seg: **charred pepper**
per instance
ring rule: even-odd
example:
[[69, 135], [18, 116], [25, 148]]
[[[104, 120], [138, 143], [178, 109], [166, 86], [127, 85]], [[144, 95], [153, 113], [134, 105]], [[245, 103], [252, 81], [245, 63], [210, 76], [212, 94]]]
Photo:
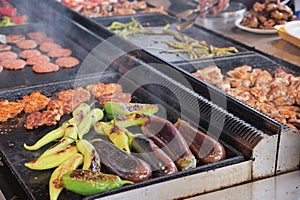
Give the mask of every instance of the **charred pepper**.
[[63, 175], [70, 171], [75, 169], [80, 165], [83, 163], [83, 157], [81, 154], [77, 153], [76, 153], [68, 160], [67, 160], [58, 166], [53, 172], [49, 181], [49, 188], [50, 200], [56, 200], [63, 189], [62, 178]]
[[108, 136], [108, 137], [113, 144], [120, 149], [128, 153], [130, 153], [130, 149], [129, 144], [128, 137], [126, 133], [127, 130], [125, 129], [121, 129], [120, 127], [113, 125], [108, 124], [104, 122], [99, 122], [94, 125], [94, 127], [95, 131], [100, 134], [104, 134], [103, 133]]
[[122, 187], [125, 184], [133, 184], [133, 182], [125, 180], [122, 180], [119, 176], [101, 173], [102, 172], [93, 172], [89, 170], [76, 169], [67, 173], [62, 176], [62, 181], [64, 188], [71, 191], [81, 195], [90, 195], [98, 193], [107, 191], [113, 189]]
[[108, 102], [104, 104], [104, 109], [106, 113], [110, 119], [113, 119], [114, 116], [118, 114], [128, 114], [132, 113], [149, 114], [151, 115], [156, 113], [159, 109], [157, 105], [155, 104], [150, 104], [132, 103], [126, 103], [112, 102]]

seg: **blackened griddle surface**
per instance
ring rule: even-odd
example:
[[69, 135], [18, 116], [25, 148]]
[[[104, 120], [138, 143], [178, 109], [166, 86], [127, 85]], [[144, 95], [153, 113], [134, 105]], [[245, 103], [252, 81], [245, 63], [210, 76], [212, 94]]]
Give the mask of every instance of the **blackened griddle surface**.
[[[166, 43], [168, 41], [176, 42], [173, 36], [169, 35], [158, 35], [136, 34], [133, 34], [125, 37], [125, 39], [131, 42], [139, 47], [144, 49], [152, 54], [169, 62], [173, 62], [190, 61], [188, 54], [184, 53], [164, 53], [163, 50], [174, 50], [174, 48], [168, 46]], [[142, 24], [147, 28], [153, 30], [162, 30], [166, 24], [170, 24], [170, 30], [176, 31], [176, 25], [181, 24], [175, 18], [168, 15], [148, 13], [149, 14], [143, 14], [129, 15], [117, 17], [105, 17], [92, 19], [98, 23], [106, 27], [117, 21], [122, 23], [126, 23], [130, 22], [133, 18]], [[206, 41], [208, 45], [211, 45], [215, 47], [228, 47], [232, 46], [238, 48], [239, 53], [247, 52], [250, 51], [240, 44], [232, 42], [227, 39], [202, 29], [199, 25], [195, 25], [189, 28], [178, 32], [182, 34], [190, 37], [197, 40], [202, 41]], [[214, 56], [217, 57], [224, 57], [222, 56]]]
[[[53, 38], [55, 42], [59, 44], [64, 48], [70, 49], [72, 52], [71, 56], [78, 58], [80, 62], [80, 64], [72, 68], [61, 68], [56, 72], [38, 74], [32, 71], [32, 67], [28, 65], [23, 69], [19, 70], [13, 70], [3, 69], [2, 73], [0, 73], [0, 90], [2, 90], [28, 86], [49, 83], [62, 80], [73, 79], [81, 75], [97, 73], [107, 67], [104, 61], [105, 59], [98, 55], [96, 56], [90, 53], [94, 48], [102, 42], [101, 38], [97, 37], [82, 27], [77, 25], [66, 19], [60, 18], [47, 21], [25, 25], [10, 27], [0, 28], [0, 33], [5, 35], [14, 34], [23, 34], [25, 35], [30, 32], [45, 32], [49, 37]], [[12, 51], [18, 54], [23, 51], [13, 44], [9, 44], [12, 46]], [[51, 63], [55, 63], [55, 59], [51, 59]], [[49, 23], [53, 24], [49, 27]], [[65, 26], [61, 26], [62, 23]], [[36, 49], [38, 50], [39, 45]]]
[[[6, 128], [2, 126], [1, 131], [0, 150], [2, 155], [1, 155], [8, 165], [11, 171], [19, 182], [30, 199], [49, 199], [48, 186], [48, 182], [53, 170], [47, 170], [39, 171], [31, 170], [25, 167], [24, 163], [39, 157], [39, 155], [54, 143], [49, 144], [36, 151], [28, 151], [24, 149], [23, 144], [25, 143], [30, 145], [34, 143], [46, 133], [52, 130], [63, 123], [66, 120], [71, 116], [64, 116], [56, 127], [48, 127], [44, 126], [32, 131], [26, 131], [23, 127], [17, 128]], [[24, 95], [31, 93], [33, 91], [39, 91], [48, 96], [51, 96], [59, 91], [69, 89], [75, 86], [85, 86], [88, 84], [97, 83], [99, 80], [105, 83], [116, 82], [120, 79], [120, 74], [114, 73], [110, 73], [102, 76], [89, 77], [75, 80], [64, 81], [55, 83], [29, 87], [25, 89], [19, 89], [0, 92], [1, 96], [12, 101], [20, 98]], [[186, 176], [192, 174], [238, 163], [244, 161], [244, 157], [232, 147], [224, 143], [227, 153], [227, 158], [224, 160], [218, 163], [200, 166], [195, 169], [184, 172], [180, 172], [173, 175], [162, 177], [139, 183], [122, 187], [122, 188], [103, 193], [95, 196], [106, 196], [114, 193], [123, 192], [135, 188], [147, 186], [163, 181], [167, 181], [179, 177]], [[164, 97], [161, 98], [151, 95], [148, 90], [141, 88], [133, 94], [133, 100], [137, 102], [157, 103], [168, 102]], [[82, 199], [82, 196], [63, 190], [59, 198], [60, 199]], [[169, 105], [170, 112], [168, 118], [175, 119], [179, 116], [176, 115], [177, 111], [172, 110], [172, 105]], [[93, 131], [86, 137], [93, 138]], [[156, 91], [156, 94], [164, 93], [162, 91]], [[132, 85], [132, 83], [128, 79], [128, 85]], [[146, 94], [147, 98], [143, 98]]]

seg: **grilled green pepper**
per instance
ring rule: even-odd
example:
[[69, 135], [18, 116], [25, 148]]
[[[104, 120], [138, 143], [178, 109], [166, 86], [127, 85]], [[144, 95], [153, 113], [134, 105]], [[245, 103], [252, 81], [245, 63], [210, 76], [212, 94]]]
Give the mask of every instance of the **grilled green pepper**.
[[36, 150], [51, 142], [60, 138], [64, 136], [65, 132], [65, 129], [70, 125], [74, 125], [79, 124], [79, 123], [83, 117], [84, 116], [90, 111], [90, 106], [86, 105], [88, 104], [83, 103], [74, 110], [72, 114], [73, 114], [73, 118], [72, 118], [65, 122], [59, 127], [58, 128], [51, 131], [45, 135], [34, 144], [35, 145], [29, 146], [24, 143], [24, 148], [31, 151]]
[[31, 169], [36, 170], [41, 170], [50, 169], [58, 166], [62, 163], [70, 158], [76, 153], [78, 152], [76, 145], [72, 144], [70, 144], [61, 150], [52, 154], [43, 157], [39, 157], [39, 158], [29, 162], [25, 163], [25, 166]]
[[99, 122], [94, 125], [94, 127], [95, 131], [100, 134], [104, 134], [103, 133], [108, 136], [108, 137], [113, 144], [120, 149], [128, 153], [130, 153], [130, 149], [129, 144], [128, 137], [126, 133], [127, 130], [126, 129], [122, 129], [117, 126], [108, 124], [104, 122]]
[[82, 139], [85, 134], [89, 132], [91, 126], [98, 121], [100, 121], [103, 117], [103, 111], [101, 109], [95, 108], [94, 108], [85, 116], [79, 124], [78, 127], [78, 138], [81, 139]]
[[81, 195], [90, 195], [98, 193], [107, 191], [113, 189], [122, 187], [125, 184], [133, 184], [133, 182], [125, 180], [122, 180], [119, 176], [101, 173], [102, 172], [93, 172], [89, 170], [75, 169], [77, 170], [70, 171], [62, 176], [62, 181], [64, 188], [71, 191]]
[[76, 143], [78, 150], [84, 157], [83, 169], [86, 170], [96, 171], [100, 171], [100, 158], [98, 153], [95, 149], [93, 145], [88, 141], [83, 139], [79, 139], [81, 140], [77, 140]]
[[150, 115], [141, 113], [131, 113], [129, 114], [121, 114], [115, 115], [114, 119], [110, 121], [112, 122], [111, 123], [119, 127], [125, 128], [133, 126], [139, 126], [146, 122], [150, 117]]
[[114, 116], [118, 114], [128, 114], [132, 113], [149, 114], [155, 114], [159, 109], [157, 105], [153, 104], [149, 104], [133, 103], [126, 103], [112, 102], [108, 102], [104, 104], [104, 109], [106, 113], [108, 116], [108, 118], [113, 119]]
[[63, 138], [57, 143], [46, 150], [40, 157], [43, 157], [52, 154], [61, 150], [66, 146], [70, 144], [75, 141], [76, 141], [77, 137], [77, 127], [74, 125], [69, 125], [65, 130], [65, 134]]
[[80, 165], [83, 163], [83, 157], [81, 154], [77, 153], [72, 156], [72, 157], [61, 164], [54, 170], [49, 181], [49, 190], [50, 200], [56, 200], [63, 189], [62, 180], [62, 176], [68, 172], [75, 169]]

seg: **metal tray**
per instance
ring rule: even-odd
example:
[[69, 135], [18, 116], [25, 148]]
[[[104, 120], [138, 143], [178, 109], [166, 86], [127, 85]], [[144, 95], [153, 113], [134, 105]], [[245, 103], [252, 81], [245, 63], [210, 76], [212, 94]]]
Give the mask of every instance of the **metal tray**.
[[[24, 163], [33, 159], [51, 145], [48, 145], [35, 152], [26, 151], [23, 147], [23, 142], [32, 143], [46, 133], [55, 128], [53, 127], [41, 127], [32, 131], [27, 131], [22, 127], [8, 130], [2, 127], [1, 132], [0, 151], [3, 158], [30, 199], [48, 199], [48, 183], [52, 170], [38, 171], [34, 171], [24, 167]], [[139, 78], [133, 75], [132, 77], [122, 76], [118, 73], [107, 73], [100, 76], [88, 77], [79, 79], [41, 85], [7, 91], [0, 92], [1, 99], [15, 100], [21, 98], [21, 96], [26, 95], [33, 91], [39, 91], [48, 96], [54, 94], [59, 91], [98, 82], [99, 80], [106, 83], [113, 82], [118, 82], [122, 83], [124, 90], [128, 92], [133, 91], [133, 101], [152, 103], [158, 103], [165, 107], [168, 119], [175, 120], [182, 114], [169, 102], [179, 103], [171, 95], [163, 96], [167, 90], [157, 86], [153, 83], [144, 87], [137, 85], [135, 81], [139, 81]], [[126, 186], [119, 189], [103, 193], [86, 199], [93, 199], [94, 197], [107, 196], [133, 190], [140, 188], [150, 188], [154, 185], [161, 184], [168, 184], [168, 181], [182, 179], [204, 172], [212, 171], [224, 168], [234, 166], [239, 168], [239, 164], [246, 165], [244, 156], [236, 150], [232, 146], [222, 142], [227, 150], [228, 155], [225, 160], [214, 164], [199, 166], [195, 169], [177, 173], [173, 175], [148, 180], [144, 182]], [[165, 81], [182, 93], [184, 99], [191, 101], [190, 99], [195, 98], [202, 107], [200, 110], [205, 117], [208, 111], [204, 108], [208, 107], [226, 117], [228, 121], [228, 126], [233, 123], [244, 131], [249, 131], [257, 135], [255, 143], [263, 138], [262, 133], [243, 122], [212, 105], [200, 97], [194, 96], [179, 85], [169, 81]], [[249, 164], [248, 167], [239, 171], [235, 178], [231, 179], [229, 174], [226, 184], [237, 184], [251, 179]], [[83, 197], [64, 190], [59, 199], [81, 199]], [[230, 133], [230, 128], [221, 130], [220, 137], [220, 141]], [[150, 77], [158, 77], [160, 75], [148, 70]], [[182, 191], [181, 195], [189, 195], [188, 191]], [[60, 124], [70, 116], [66, 116], [58, 123]], [[220, 182], [217, 187], [227, 187]], [[212, 188], [204, 186], [206, 192]], [[202, 122], [211, 120], [203, 117]], [[249, 174], [245, 173], [246, 168]], [[143, 71], [148, 71], [146, 67]], [[149, 89], [153, 90], [150, 93]], [[191, 111], [191, 116], [194, 114]], [[184, 116], [188, 119], [189, 116]]]
[[[134, 18], [142, 24], [149, 29], [156, 30], [162, 30], [166, 24], [170, 24], [170, 30], [179, 32], [180, 34], [185, 35], [197, 40], [202, 41], [206, 41], [208, 45], [211, 45], [215, 47], [226, 47], [233, 46], [240, 50], [238, 54], [249, 51], [244, 47], [240, 44], [229, 41], [229, 40], [210, 32], [206, 31], [199, 26], [195, 25], [187, 29], [180, 31], [176, 31], [176, 26], [180, 23], [173, 17], [168, 15], [148, 13], [149, 14], [142, 14], [130, 15], [115, 17], [105, 17], [92, 19], [102, 25], [106, 27], [110, 25], [115, 21], [123, 23], [128, 23]], [[161, 51], [168, 50], [174, 50], [173, 48], [168, 46], [166, 43], [168, 41], [176, 42], [173, 36], [169, 35], [154, 35], [138, 34], [134, 34], [126, 37], [125, 39], [141, 48], [142, 48], [154, 55], [169, 62], [174, 62], [189, 61], [191, 60], [186, 53], [165, 53]], [[217, 57], [224, 57], [222, 56], [214, 56]]]
[[[199, 69], [203, 68], [210, 65], [214, 65], [219, 66], [223, 74], [236, 67], [246, 64], [251, 66], [254, 68], [260, 68], [268, 71], [272, 74], [274, 70], [279, 68], [296, 76], [300, 75], [298, 67], [290, 64], [283, 66], [262, 55], [254, 53], [250, 53], [247, 55], [240, 56], [242, 55], [225, 58], [208, 59], [200, 61], [177, 64], [175, 68], [183, 73], [193, 86], [194, 90], [203, 96], [209, 99], [216, 104], [225, 106], [227, 111], [246, 121], [252, 125], [258, 127], [266, 133], [274, 134], [274, 133], [279, 135], [279, 142], [276, 167], [276, 173], [281, 173], [297, 169], [299, 169], [300, 160], [299, 156], [300, 150], [300, 134], [283, 124], [277, 121], [231, 96], [226, 94], [218, 88], [194, 77], [189, 73], [192, 73]], [[226, 100], [225, 105], [220, 99]]]

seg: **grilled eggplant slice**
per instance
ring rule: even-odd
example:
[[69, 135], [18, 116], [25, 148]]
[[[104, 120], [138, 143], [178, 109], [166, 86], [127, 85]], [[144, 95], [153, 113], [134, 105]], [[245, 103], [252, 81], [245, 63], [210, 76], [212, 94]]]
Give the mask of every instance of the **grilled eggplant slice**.
[[142, 129], [143, 134], [151, 139], [161, 148], [166, 152], [175, 163], [179, 170], [187, 170], [196, 167], [196, 161], [195, 157], [190, 150], [189, 147], [181, 134], [175, 127], [172, 123], [164, 119], [156, 117], [153, 117], [143, 124]]
[[224, 146], [219, 142], [197, 129], [193, 127], [190, 124], [180, 119], [175, 123], [175, 127], [182, 133], [182, 135], [187, 142], [187, 143], [191, 145], [189, 146], [191, 150], [196, 157], [202, 165], [203, 164], [214, 163], [223, 160], [226, 156], [226, 152]]
[[106, 168], [109, 172], [115, 174], [123, 179], [128, 180], [134, 182], [141, 182], [146, 180], [151, 177], [151, 168], [148, 163], [138, 158], [133, 156], [118, 148], [111, 143], [101, 139], [95, 139], [91, 141], [101, 157], [101, 162]]

